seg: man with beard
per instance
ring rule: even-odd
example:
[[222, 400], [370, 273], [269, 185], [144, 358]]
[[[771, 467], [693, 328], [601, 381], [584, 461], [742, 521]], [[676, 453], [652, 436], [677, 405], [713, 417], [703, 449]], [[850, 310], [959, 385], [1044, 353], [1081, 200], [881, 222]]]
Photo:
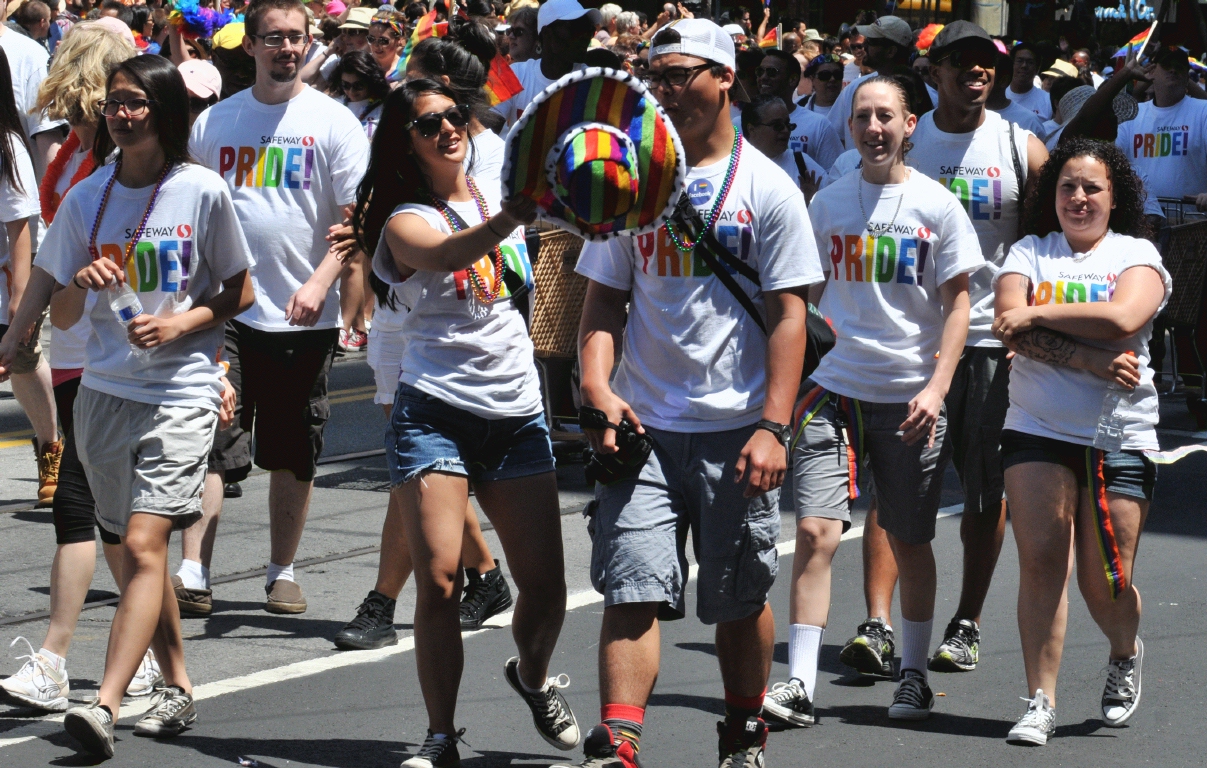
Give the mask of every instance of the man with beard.
[[298, 75], [310, 39], [305, 9], [299, 0], [255, 0], [246, 10], [243, 49], [256, 60], [255, 85], [206, 110], [196, 121], [190, 140], [190, 154], [228, 181], [239, 219], [255, 258], [252, 274], [257, 302], [230, 324], [242, 377], [241, 424], [246, 431], [255, 427], [255, 464], [271, 473], [269, 500], [271, 554], [268, 566], [266, 610], [273, 613], [303, 613], [307, 603], [294, 579], [293, 563], [307, 515], [317, 458], [321, 451], [323, 427], [328, 416], [327, 381], [340, 326], [337, 280], [343, 265], [324, 240], [329, 227], [348, 216], [368, 161], [369, 143], [354, 114], [332, 99], [305, 85]]

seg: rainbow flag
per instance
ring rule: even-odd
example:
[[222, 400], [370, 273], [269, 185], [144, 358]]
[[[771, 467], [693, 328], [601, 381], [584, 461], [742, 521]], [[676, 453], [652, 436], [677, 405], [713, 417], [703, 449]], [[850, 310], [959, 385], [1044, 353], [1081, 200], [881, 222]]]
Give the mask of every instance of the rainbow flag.
[[776, 28], [768, 31], [759, 43], [759, 48], [780, 48], [780, 42], [779, 35], [780, 25], [777, 25]]
[[496, 55], [491, 61], [488, 79], [484, 87], [485, 92], [492, 107], [509, 99], [524, 89], [509, 65], [501, 55]]
[[1154, 23], [1129, 40], [1121, 49], [1115, 53], [1113, 58], [1125, 57], [1133, 50], [1139, 52], [1143, 50], [1155, 28], [1156, 24]]
[[433, 10], [420, 19], [407, 43], [401, 56], [401, 62], [404, 67], [414, 46], [428, 37], [442, 37], [448, 35], [448, 22], [437, 22], [437, 12]]

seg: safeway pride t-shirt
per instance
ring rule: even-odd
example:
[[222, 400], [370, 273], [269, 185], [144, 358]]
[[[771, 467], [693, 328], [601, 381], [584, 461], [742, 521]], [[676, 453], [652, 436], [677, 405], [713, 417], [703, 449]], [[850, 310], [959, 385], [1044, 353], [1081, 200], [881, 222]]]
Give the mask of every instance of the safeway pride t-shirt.
[[[199, 162], [219, 173], [228, 184], [237, 214], [256, 262], [250, 271], [256, 295], [255, 305], [236, 319], [263, 331], [298, 331], [286, 321], [285, 308], [291, 296], [311, 277], [329, 249], [325, 237], [330, 226], [343, 220], [342, 207], [355, 202], [356, 190], [367, 168], [370, 144], [356, 116], [340, 103], [309, 87], [287, 102], [271, 106], [257, 101], [249, 88], [201, 113], [190, 137], [190, 151]], [[316, 330], [340, 327], [338, 281], [329, 291]]]
[[1207, 101], [1186, 97], [1174, 106], [1161, 108], [1150, 101], [1140, 104], [1136, 119], [1119, 125], [1116, 143], [1131, 161], [1133, 167], [1144, 183], [1149, 197], [1178, 198], [1203, 192], [1207, 187]]

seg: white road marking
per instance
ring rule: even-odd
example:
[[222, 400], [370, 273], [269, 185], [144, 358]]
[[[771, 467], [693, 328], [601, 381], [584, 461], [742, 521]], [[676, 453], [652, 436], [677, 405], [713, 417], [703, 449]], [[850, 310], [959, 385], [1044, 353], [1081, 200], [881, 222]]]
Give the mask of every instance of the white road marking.
[[[194, 700], [200, 701], [351, 666], [382, 661], [414, 649], [414, 637], [409, 636], [399, 640], [397, 645], [371, 651], [343, 651], [245, 675], [199, 685], [194, 688]], [[60, 731], [55, 725], [63, 722], [64, 715], [58, 713], [9, 732], [20, 734], [0, 739], [0, 750]], [[603, 602], [603, 596], [592, 589], [568, 596], [566, 610], [570, 611]], [[126, 720], [141, 716], [149, 709], [149, 699], [141, 699], [122, 706], [119, 719]], [[485, 629], [462, 633], [463, 638], [471, 637], [495, 628], [502, 628], [512, 625], [513, 611], [492, 618]], [[777, 543], [777, 552], [780, 557], [795, 553], [795, 537]], [[939, 509], [938, 517], [942, 518], [962, 514], [963, 504], [958, 504]], [[865, 526], [854, 526], [840, 537], [844, 541], [862, 537]], [[693, 565], [689, 568], [688, 581], [695, 580], [699, 566]]]

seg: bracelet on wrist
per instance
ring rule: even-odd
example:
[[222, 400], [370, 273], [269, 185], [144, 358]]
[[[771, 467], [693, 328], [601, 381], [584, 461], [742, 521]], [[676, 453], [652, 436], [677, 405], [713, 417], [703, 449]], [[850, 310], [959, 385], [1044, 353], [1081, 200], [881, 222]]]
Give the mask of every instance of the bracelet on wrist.
[[487, 220], [487, 226], [490, 232], [501, 240], [507, 238], [507, 234], [505, 231], [502, 235], [494, 229], [493, 224], [493, 218]]
[[88, 288], [78, 283], [78, 275], [73, 276], [72, 282], [76, 287], [86, 291], [88, 290]]

